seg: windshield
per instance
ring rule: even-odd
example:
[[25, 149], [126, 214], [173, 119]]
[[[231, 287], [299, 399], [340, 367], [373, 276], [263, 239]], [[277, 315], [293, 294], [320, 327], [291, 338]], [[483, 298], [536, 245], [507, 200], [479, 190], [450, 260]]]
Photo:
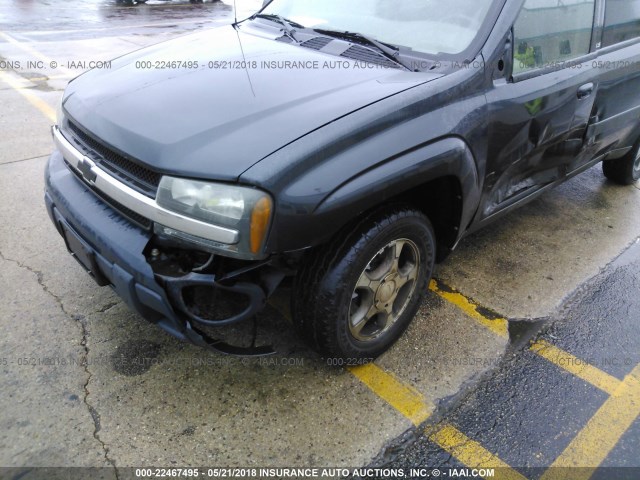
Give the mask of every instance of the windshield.
[[264, 14], [275, 14], [309, 28], [317, 28], [361, 33], [373, 37], [382, 42], [411, 48], [419, 52], [434, 55], [439, 53], [448, 54], [457, 54], [466, 50], [475, 38], [484, 22], [493, 0], [413, 0], [318, 0], [274, 0], [263, 10]]

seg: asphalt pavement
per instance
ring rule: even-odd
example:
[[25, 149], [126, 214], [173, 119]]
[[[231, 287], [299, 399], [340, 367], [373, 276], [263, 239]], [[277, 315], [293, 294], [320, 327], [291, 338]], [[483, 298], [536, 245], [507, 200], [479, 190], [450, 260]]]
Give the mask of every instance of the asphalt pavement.
[[432, 418], [407, 448], [406, 441], [387, 449], [379, 459], [378, 467], [449, 471], [465, 468], [496, 468], [498, 477], [552, 479], [556, 478], [635, 479], [640, 475], [640, 311], [640, 242], [636, 242], [623, 254], [571, 296], [553, 316], [524, 324], [516, 322], [516, 336], [494, 371], [488, 373], [472, 390], [460, 396], [440, 415]]
[[[49, 131], [64, 85], [92, 62], [102, 62], [145, 46], [232, 21], [233, 2], [150, 1], [145, 5], [128, 6], [105, 0], [66, 2], [15, 0], [0, 3], [0, 329], [0, 468], [0, 478], [39, 478], [70, 474], [68, 470], [42, 472], [38, 467], [94, 467], [99, 470], [77, 470], [82, 477], [135, 478], [135, 467], [360, 467], [370, 465], [435, 468], [495, 468], [504, 479], [568, 473], [603, 478], [616, 467], [639, 468], [639, 410], [638, 254], [640, 186], [620, 187], [607, 181], [597, 166], [462, 242], [456, 252], [436, 270], [436, 279], [407, 335], [372, 365], [331, 367], [295, 338], [288, 321], [287, 291], [280, 292], [260, 320], [261, 334], [278, 348], [278, 355], [264, 360], [243, 360], [219, 356], [175, 340], [132, 313], [109, 288], [98, 288], [66, 251], [64, 243], [50, 222], [43, 203], [43, 170], [52, 145]], [[248, 13], [261, 2], [237, 0], [239, 8]], [[431, 471], [417, 470], [421, 478]]]

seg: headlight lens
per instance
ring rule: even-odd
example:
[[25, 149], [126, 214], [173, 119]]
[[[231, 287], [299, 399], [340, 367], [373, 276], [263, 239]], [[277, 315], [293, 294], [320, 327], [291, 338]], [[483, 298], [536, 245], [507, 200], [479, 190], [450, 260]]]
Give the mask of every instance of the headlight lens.
[[235, 226], [242, 219], [245, 209], [245, 195], [250, 203], [259, 193], [249, 189], [241, 189], [221, 184], [216, 184], [177, 178], [164, 177], [160, 183], [157, 200], [160, 205], [166, 208], [184, 213], [192, 217], [207, 222], [227, 226]]
[[252, 188], [164, 176], [160, 183], [156, 199], [157, 204], [164, 208], [201, 221], [237, 230], [240, 234], [240, 240], [237, 245], [229, 246], [215, 245], [216, 250], [224, 249], [242, 258], [259, 256], [263, 247], [270, 222], [272, 211], [272, 201], [270, 196], [264, 192]]

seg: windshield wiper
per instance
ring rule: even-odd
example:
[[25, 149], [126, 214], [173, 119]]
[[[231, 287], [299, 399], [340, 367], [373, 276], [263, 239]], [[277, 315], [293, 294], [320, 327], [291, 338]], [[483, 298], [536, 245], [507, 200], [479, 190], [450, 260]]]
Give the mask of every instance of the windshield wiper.
[[285, 18], [278, 14], [269, 14], [259, 13], [251, 17], [251, 19], [260, 18], [265, 18], [270, 20], [274, 20], [281, 24], [284, 28], [283, 29], [285, 35], [295, 42], [300, 43], [295, 36], [296, 31], [294, 27], [299, 28], [304, 28], [304, 26], [292, 21]]
[[339, 38], [350, 40], [360, 40], [375, 48], [387, 58], [407, 69], [408, 70], [415, 71], [401, 59], [399, 55], [399, 47], [391, 47], [367, 35], [355, 32], [330, 30], [324, 29], [313, 29], [318, 33]]

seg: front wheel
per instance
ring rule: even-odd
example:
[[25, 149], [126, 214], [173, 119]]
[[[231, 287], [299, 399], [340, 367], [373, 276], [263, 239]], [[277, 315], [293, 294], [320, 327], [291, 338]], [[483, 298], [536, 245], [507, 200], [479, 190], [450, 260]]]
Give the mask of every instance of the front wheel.
[[603, 163], [603, 171], [605, 176], [609, 179], [621, 185], [630, 185], [640, 180], [640, 139], [631, 151], [626, 155], [620, 159], [606, 160]]
[[429, 220], [420, 212], [408, 206], [397, 206], [378, 210], [365, 217], [353, 230], [338, 235], [332, 242], [312, 253], [296, 278], [292, 295], [292, 308], [295, 324], [302, 337], [324, 357], [348, 359], [375, 358], [384, 352], [400, 337], [416, 314], [432, 274], [436, 248], [435, 236]]

